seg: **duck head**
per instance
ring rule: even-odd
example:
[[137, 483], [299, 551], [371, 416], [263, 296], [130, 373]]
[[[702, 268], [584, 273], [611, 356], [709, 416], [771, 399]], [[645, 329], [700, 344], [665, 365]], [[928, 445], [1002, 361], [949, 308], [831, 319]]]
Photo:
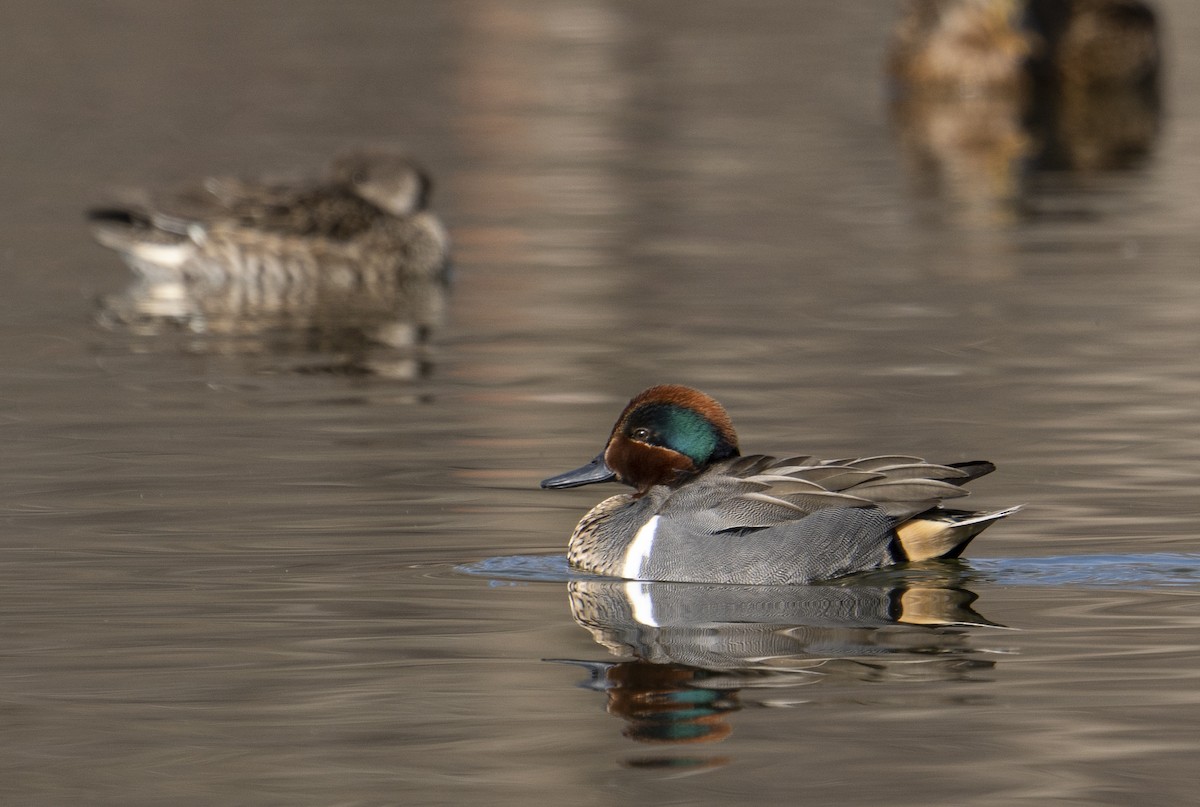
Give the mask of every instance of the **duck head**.
[[403, 154], [380, 151], [362, 151], [343, 155], [331, 165], [330, 174], [334, 180], [349, 185], [359, 197], [368, 201], [394, 216], [408, 216], [425, 209], [429, 202], [432, 186], [429, 176], [418, 164]]
[[680, 385], [658, 385], [645, 390], [630, 401], [615, 424], [604, 450], [588, 464], [577, 469], [542, 481], [540, 487], [552, 489], [566, 488], [615, 480], [637, 489], [637, 495], [642, 495], [654, 485], [680, 485], [713, 462], [739, 455], [736, 434], [728, 414], [718, 402], [700, 391]]

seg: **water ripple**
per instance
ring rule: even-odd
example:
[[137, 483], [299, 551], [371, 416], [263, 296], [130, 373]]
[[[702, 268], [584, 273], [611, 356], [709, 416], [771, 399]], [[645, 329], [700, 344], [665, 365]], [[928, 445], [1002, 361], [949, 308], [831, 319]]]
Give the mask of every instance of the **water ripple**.
[[566, 582], [572, 579], [590, 576], [574, 572], [568, 567], [565, 555], [561, 554], [552, 555], [521, 555], [493, 557], [455, 567], [456, 571], [470, 575], [517, 582]]
[[981, 559], [972, 560], [969, 565], [994, 582], [1012, 585], [1056, 585], [1146, 588], [1189, 586], [1200, 584], [1200, 553], [1148, 553], [1127, 555], [1056, 556], [1039, 558]]
[[[1200, 584], [1200, 553], [1147, 553], [1146, 554], [1061, 556], [1033, 558], [994, 558], [973, 560], [966, 564], [966, 574], [976, 573], [983, 581], [1005, 585], [1026, 585], [1145, 588], [1192, 586]], [[456, 571], [470, 575], [520, 582], [562, 582], [591, 576], [572, 571], [567, 565], [565, 555], [521, 555], [493, 557], [456, 567]]]

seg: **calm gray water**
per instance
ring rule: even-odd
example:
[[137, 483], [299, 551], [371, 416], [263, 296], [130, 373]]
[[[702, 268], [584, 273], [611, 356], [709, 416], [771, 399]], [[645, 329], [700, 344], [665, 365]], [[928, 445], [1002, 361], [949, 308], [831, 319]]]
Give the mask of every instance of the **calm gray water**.
[[[831, 803], [852, 805], [1183, 804], [1194, 798], [1200, 707], [1200, 419], [1200, 10], [1185, 0], [1158, 3], [1166, 55], [1161, 112], [1129, 113], [1132, 147], [1089, 140], [992, 152], [940, 118], [902, 124], [890, 112], [883, 68], [893, 8], [861, 3], [547, 1], [166, 3], [9, 0], [0, 63], [5, 193], [0, 228], [0, 411], [4, 456], [0, 512], [0, 796], [9, 804], [604, 804]], [[606, 491], [541, 492], [537, 480], [592, 458], [628, 396], [660, 381], [701, 386], [729, 407], [746, 450], [845, 455], [904, 451], [943, 461], [991, 458], [1001, 470], [973, 486], [979, 506], [1029, 505], [974, 543], [970, 563], [874, 577], [858, 585], [757, 593], [572, 581], [560, 558], [572, 525]], [[118, 187], [167, 187], [202, 175], [314, 172], [333, 154], [359, 143], [403, 143], [430, 166], [456, 252], [452, 288], [396, 315], [411, 346], [344, 345], [337, 333], [275, 335], [114, 319], [133, 279], [116, 257], [91, 242], [81, 212]], [[964, 623], [934, 629], [891, 622], [898, 610]]]

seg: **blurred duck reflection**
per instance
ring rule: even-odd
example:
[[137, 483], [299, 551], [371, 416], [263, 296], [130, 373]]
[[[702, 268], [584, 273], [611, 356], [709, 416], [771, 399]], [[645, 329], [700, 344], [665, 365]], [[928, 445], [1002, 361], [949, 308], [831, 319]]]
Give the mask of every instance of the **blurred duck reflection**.
[[[633, 658], [617, 662], [571, 661], [591, 671], [590, 687], [606, 693], [609, 712], [627, 720], [626, 735], [639, 742], [689, 744], [722, 740], [732, 732], [725, 716], [744, 707], [747, 692], [758, 705], [788, 705], [788, 689], [825, 681], [935, 681], [970, 680], [978, 671], [992, 668], [992, 662], [978, 659], [962, 626], [995, 626], [971, 607], [977, 595], [956, 585], [961, 566], [956, 560], [930, 563], [923, 579], [907, 585], [873, 584], [871, 576], [849, 584], [776, 587], [643, 582], [602, 579], [569, 582], [571, 614], [610, 654]], [[660, 760], [663, 764], [683, 764], [675, 758]]]
[[154, 337], [161, 346], [195, 352], [239, 354], [322, 354], [330, 363], [300, 367], [349, 372], [373, 372], [405, 378], [425, 373], [428, 365], [421, 351], [444, 314], [448, 242], [440, 221], [427, 207], [431, 183], [424, 170], [402, 154], [363, 151], [335, 160], [324, 180], [305, 182], [254, 182], [214, 177], [193, 188], [153, 197], [143, 194], [88, 212], [96, 239], [119, 253], [136, 275], [126, 291], [101, 301], [100, 324], [141, 338]]
[[1156, 17], [1150, 8], [1137, 0], [908, 0], [895, 27], [888, 67], [894, 86], [894, 119], [905, 155], [931, 195], [948, 197], [962, 206], [968, 219], [1003, 220], [1018, 212], [1025, 168], [1086, 172], [1134, 168], [1151, 152], [1159, 129], [1160, 110], [1158, 88], [1160, 61]]

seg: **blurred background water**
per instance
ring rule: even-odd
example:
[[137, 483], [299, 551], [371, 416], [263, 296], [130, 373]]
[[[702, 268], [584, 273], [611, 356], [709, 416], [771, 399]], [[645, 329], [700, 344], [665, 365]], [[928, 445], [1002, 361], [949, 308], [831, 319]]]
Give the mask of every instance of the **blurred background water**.
[[[1196, 540], [1200, 323], [1200, 9], [1182, 0], [1155, 2], [1163, 62], [1153, 94], [1038, 97], [983, 93], [922, 100], [887, 79], [886, 65], [901, 6], [820, 2], [368, 2], [150, 3], [9, 0], [0, 63], [5, 194], [0, 222], [0, 411], [5, 459], [0, 498], [0, 791], [11, 804], [524, 804], [538, 797], [570, 802], [936, 804], [1181, 804], [1193, 799], [1200, 646]], [[753, 595], [647, 588], [661, 629], [631, 620], [627, 588], [568, 580], [560, 555], [576, 519], [603, 493], [538, 491], [537, 481], [593, 457], [623, 403], [645, 385], [683, 382], [709, 391], [730, 409], [745, 449], [839, 456], [902, 451], [940, 461], [991, 458], [1001, 470], [975, 485], [975, 505], [1029, 505], [975, 542], [970, 563], [870, 581], [862, 589]], [[204, 176], [315, 173], [333, 154], [361, 144], [403, 145], [428, 166], [455, 251], [449, 288], [397, 304], [393, 343], [154, 316], [127, 318], [139, 292], [118, 258], [92, 242], [81, 214], [120, 187], [169, 187]], [[918, 627], [897, 617], [952, 616], [953, 628]]]

